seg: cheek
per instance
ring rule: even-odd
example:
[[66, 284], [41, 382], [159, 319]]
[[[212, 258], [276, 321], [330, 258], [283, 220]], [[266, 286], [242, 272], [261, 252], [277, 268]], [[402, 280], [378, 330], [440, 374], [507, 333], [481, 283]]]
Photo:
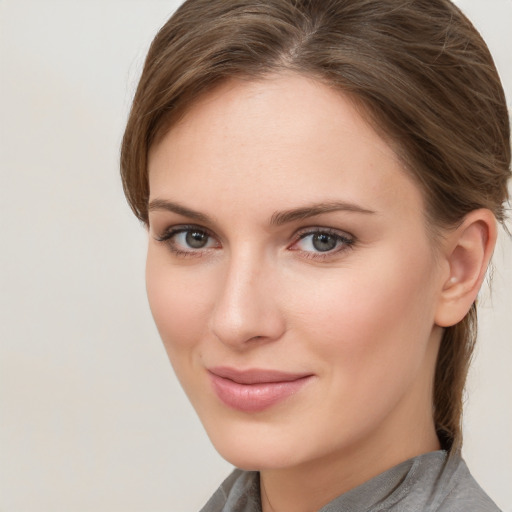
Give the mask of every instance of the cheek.
[[176, 358], [184, 355], [198, 343], [205, 331], [211, 302], [208, 290], [208, 280], [202, 279], [201, 274], [191, 269], [176, 268], [167, 261], [158, 251], [153, 251], [149, 248], [146, 267], [146, 286], [149, 303], [153, 317], [169, 357], [174, 366]]
[[356, 439], [376, 427], [410, 392], [415, 393], [423, 376], [428, 374], [430, 362], [428, 349], [433, 326], [433, 287], [429, 284], [430, 262], [424, 255], [415, 259], [415, 269], [407, 269], [404, 262], [390, 251], [385, 273], [377, 264], [348, 269], [326, 279], [318, 280], [313, 289], [310, 279], [309, 294], [305, 287], [301, 299], [297, 299], [293, 320], [297, 334], [301, 329], [306, 352], [312, 356], [326, 383], [326, 401], [316, 405], [322, 414], [329, 418], [340, 439]]
[[353, 379], [359, 380], [363, 376], [373, 375], [377, 380], [392, 367], [405, 371], [420, 366], [433, 326], [434, 300], [431, 278], [434, 267], [427, 250], [419, 250], [412, 254], [406, 254], [391, 249], [387, 251], [381, 251], [373, 262], [373, 257], [350, 268], [338, 269], [333, 273], [320, 278], [312, 288], [309, 278], [303, 282], [305, 293], [295, 294], [294, 321], [308, 331], [312, 349], [324, 359], [337, 362], [336, 367], [343, 368], [343, 373]]

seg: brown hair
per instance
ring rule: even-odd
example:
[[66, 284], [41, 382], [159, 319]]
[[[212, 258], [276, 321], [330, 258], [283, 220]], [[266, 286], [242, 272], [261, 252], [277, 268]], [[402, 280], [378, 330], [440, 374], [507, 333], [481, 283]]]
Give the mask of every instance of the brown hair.
[[[288, 70], [311, 76], [355, 99], [380, 133], [391, 143], [422, 190], [430, 227], [451, 227], [459, 224], [467, 213], [478, 208], [489, 208], [500, 222], [504, 220], [504, 202], [508, 199], [507, 180], [510, 175], [510, 127], [503, 89], [487, 46], [469, 20], [448, 0], [187, 0], [158, 33], [150, 47], [125, 131], [121, 153], [121, 171], [126, 197], [138, 218], [147, 224], [149, 193], [147, 159], [151, 145], [176, 122], [199, 96], [230, 77], [260, 78], [270, 73]], [[442, 444], [447, 449], [459, 448], [462, 442], [461, 425], [463, 390], [476, 336], [477, 318], [475, 303], [460, 323], [445, 330], [438, 357], [434, 386], [434, 421]]]

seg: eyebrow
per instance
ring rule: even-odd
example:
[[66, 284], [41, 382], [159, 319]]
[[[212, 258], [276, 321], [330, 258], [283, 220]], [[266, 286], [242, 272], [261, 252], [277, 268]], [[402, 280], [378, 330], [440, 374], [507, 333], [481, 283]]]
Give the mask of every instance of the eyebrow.
[[[362, 207], [354, 203], [339, 201], [324, 202], [282, 211], [276, 212], [271, 217], [270, 224], [279, 226], [288, 223], [327, 213], [338, 211], [344, 211], [365, 214], [375, 214], [376, 212]], [[203, 223], [212, 223], [213, 219], [209, 216], [200, 212], [190, 209], [178, 203], [158, 198], [151, 201], [148, 206], [148, 211], [163, 210], [178, 214]]]
[[148, 212], [159, 210], [163, 210], [178, 214], [191, 219], [206, 223], [212, 222], [212, 219], [207, 215], [188, 208], [181, 205], [180, 204], [162, 199], [155, 199], [150, 201], [148, 205]]
[[307, 219], [307, 218], [323, 214], [338, 211], [345, 211], [366, 214], [375, 214], [376, 212], [362, 207], [353, 203], [341, 201], [332, 201], [334, 202], [329, 202], [314, 204], [309, 206], [292, 209], [280, 212], [276, 212], [272, 215], [271, 222], [272, 225], [280, 225], [294, 221]]

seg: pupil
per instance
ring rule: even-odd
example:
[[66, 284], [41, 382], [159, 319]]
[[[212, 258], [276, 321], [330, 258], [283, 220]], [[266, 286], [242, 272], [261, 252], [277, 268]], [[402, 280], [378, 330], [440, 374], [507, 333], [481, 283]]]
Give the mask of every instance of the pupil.
[[319, 251], [322, 252], [330, 251], [336, 247], [337, 239], [333, 236], [328, 234], [324, 234], [315, 234], [312, 241], [314, 248]]
[[208, 237], [204, 232], [196, 231], [189, 231], [186, 235], [186, 243], [192, 248], [200, 248], [204, 247], [207, 243]]

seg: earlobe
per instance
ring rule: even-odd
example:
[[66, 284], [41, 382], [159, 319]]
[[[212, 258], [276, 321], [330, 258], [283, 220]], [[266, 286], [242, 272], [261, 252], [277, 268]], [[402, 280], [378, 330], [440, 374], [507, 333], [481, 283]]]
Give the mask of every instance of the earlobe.
[[496, 221], [492, 212], [487, 209], [479, 209], [469, 213], [459, 227], [446, 237], [445, 252], [449, 270], [449, 276], [443, 281], [435, 319], [436, 324], [442, 327], [448, 327], [456, 324], [464, 318], [476, 298], [482, 283], [495, 246], [497, 234]]

